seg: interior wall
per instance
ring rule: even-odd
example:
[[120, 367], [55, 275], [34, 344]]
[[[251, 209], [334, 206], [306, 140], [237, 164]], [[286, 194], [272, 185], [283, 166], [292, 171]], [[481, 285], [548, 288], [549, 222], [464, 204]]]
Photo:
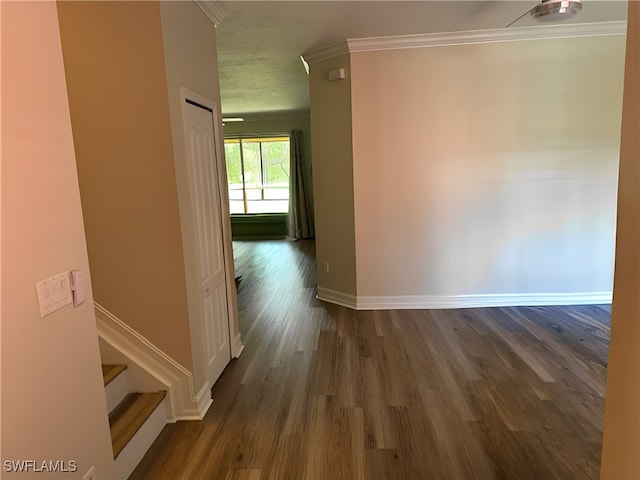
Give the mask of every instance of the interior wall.
[[[90, 282], [87, 286], [87, 301], [76, 309], [70, 304], [41, 319], [34, 283], [59, 273], [75, 269], [89, 271], [60, 38], [55, 2], [1, 2], [2, 122], [1, 246], [2, 268], [2, 336], [1, 359], [2, 394], [1, 407], [2, 478], [79, 478], [95, 465], [98, 478], [113, 478], [113, 461], [106, 403], [100, 365], [97, 334]], [[42, 470], [42, 462], [58, 462], [58, 468], [67, 472], [37, 473], [33, 467], [26, 473], [8, 472], [5, 462], [31, 460]]]
[[358, 297], [431, 295], [435, 296], [611, 293], [612, 280], [624, 47], [624, 36], [612, 36], [495, 43], [353, 53], [351, 59], [353, 150]]
[[602, 479], [625, 479], [640, 478], [640, 387], [640, 143], [638, 135], [640, 128], [640, 3], [630, 1], [628, 17], [620, 164], [614, 292], [612, 310], [610, 346], [609, 350], [601, 475]]
[[[196, 383], [196, 392], [207, 380], [204, 322], [200, 294], [201, 290], [196, 236], [194, 227], [195, 221], [191, 208], [191, 192], [187, 167], [185, 138], [180, 87], [183, 87], [214, 102], [217, 107], [217, 118], [220, 119], [220, 94], [218, 76], [215, 27], [194, 2], [174, 1], [161, 1], [160, 5], [169, 110], [171, 122], [171, 131], [180, 214], [189, 308], [190, 331], [194, 362], [194, 379]], [[227, 285], [230, 321], [230, 333], [232, 340], [239, 331], [238, 325], [236, 288], [233, 282], [233, 257], [228, 209], [227, 196], [222, 194], [223, 224], [223, 235], [227, 273]], [[222, 124], [218, 123], [218, 132], [219, 152], [223, 152]], [[226, 171], [218, 171], [221, 180], [220, 189], [226, 189]]]
[[173, 152], [160, 8], [160, 2], [69, 2], [58, 2], [62, 42], [88, 249], [92, 269], [96, 301], [129, 325], [186, 368], [193, 371], [182, 240]]
[[[316, 234], [317, 280], [318, 290], [337, 292], [352, 296], [356, 295], [356, 255], [354, 209], [354, 172], [352, 142], [352, 93], [350, 79], [351, 72], [349, 55], [345, 54], [311, 64], [310, 69], [310, 110], [311, 114], [314, 200], [314, 207]], [[328, 80], [329, 72], [338, 68], [345, 68], [346, 79], [333, 81]], [[329, 265], [328, 273], [324, 267], [325, 261]]]

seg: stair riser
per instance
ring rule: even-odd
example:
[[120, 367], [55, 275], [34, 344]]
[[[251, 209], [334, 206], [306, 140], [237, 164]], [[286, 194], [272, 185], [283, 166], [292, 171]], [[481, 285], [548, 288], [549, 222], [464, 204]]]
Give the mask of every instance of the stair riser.
[[166, 413], [165, 400], [162, 400], [146, 421], [120, 453], [115, 460], [115, 466], [116, 478], [120, 480], [126, 480], [131, 474], [162, 430], [166, 424]]
[[107, 409], [110, 414], [116, 406], [124, 399], [128, 392], [128, 386], [126, 370], [124, 370], [114, 379], [107, 385], [105, 387], [105, 393], [107, 401]]

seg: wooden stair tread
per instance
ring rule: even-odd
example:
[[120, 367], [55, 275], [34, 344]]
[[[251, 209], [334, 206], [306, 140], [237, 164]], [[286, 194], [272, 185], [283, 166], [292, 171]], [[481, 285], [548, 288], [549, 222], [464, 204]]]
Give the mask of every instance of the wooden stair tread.
[[123, 400], [113, 411], [109, 416], [109, 420], [111, 431], [112, 444], [114, 459], [118, 456], [130, 440], [141, 427], [166, 395], [166, 391], [161, 391], [150, 393], [129, 393]]
[[102, 364], [102, 369], [104, 385], [105, 386], [107, 385], [113, 380], [123, 371], [127, 368], [127, 365], [119, 364]]

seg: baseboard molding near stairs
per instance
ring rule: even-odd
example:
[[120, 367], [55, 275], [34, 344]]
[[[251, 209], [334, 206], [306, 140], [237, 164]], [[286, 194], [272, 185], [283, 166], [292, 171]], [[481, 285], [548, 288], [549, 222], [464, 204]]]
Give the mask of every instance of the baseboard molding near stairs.
[[172, 422], [179, 420], [201, 420], [204, 416], [212, 403], [210, 389], [205, 387], [196, 393], [192, 373], [163, 352], [149, 341], [99, 304], [95, 303], [96, 320], [98, 333], [101, 339], [122, 354], [132, 363], [136, 365], [158, 381], [166, 388], [167, 394], [165, 401], [167, 405], [167, 421]]

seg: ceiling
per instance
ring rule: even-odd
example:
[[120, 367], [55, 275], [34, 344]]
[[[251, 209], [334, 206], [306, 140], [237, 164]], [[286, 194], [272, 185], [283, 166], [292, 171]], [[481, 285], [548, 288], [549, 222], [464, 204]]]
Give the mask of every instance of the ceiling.
[[[309, 105], [308, 78], [299, 56], [307, 51], [349, 39], [357, 38], [494, 29], [502, 29], [538, 3], [534, 0], [486, 1], [482, 0], [468, 1], [456, 0], [444, 1], [251, 1], [218, 1], [216, 7], [223, 18], [217, 28], [217, 40], [222, 109], [224, 116], [258, 113], [307, 110]], [[567, 23], [583, 23], [625, 20], [627, 2], [619, 0], [583, 0], [583, 11]], [[509, 28], [518, 28], [535, 25], [529, 16], [525, 16]]]

